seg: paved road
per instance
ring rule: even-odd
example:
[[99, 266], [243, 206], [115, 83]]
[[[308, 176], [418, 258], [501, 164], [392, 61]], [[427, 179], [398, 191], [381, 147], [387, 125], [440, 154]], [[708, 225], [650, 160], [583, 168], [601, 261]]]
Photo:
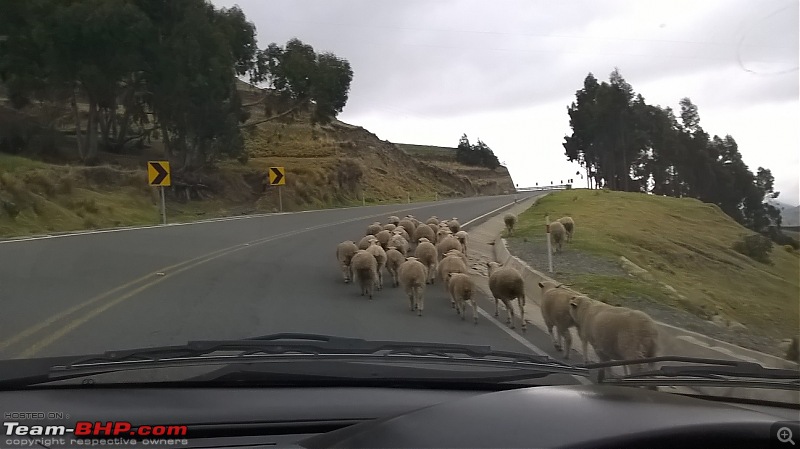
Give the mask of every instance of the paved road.
[[[446, 218], [456, 216], [463, 223], [513, 202], [512, 196], [494, 196], [425, 203], [314, 211], [111, 232], [99, 232], [50, 238], [0, 242], [0, 283], [5, 313], [0, 314], [0, 358], [77, 354], [159, 345], [182, 344], [189, 340], [243, 338], [279, 332], [308, 332], [376, 339], [430, 341], [491, 345], [497, 349], [527, 351], [514, 334], [482, 317], [478, 326], [457, 319], [441, 283], [428, 288], [424, 318], [407, 311], [407, 301], [401, 290], [387, 287], [370, 301], [361, 296], [357, 286], [343, 284], [334, 253], [336, 243], [346, 239], [359, 239], [371, 221], [385, 221], [386, 215], [411, 213], [422, 219], [434, 214]], [[535, 328], [525, 338], [542, 346], [550, 340]], [[485, 298], [481, 306], [493, 312]]]

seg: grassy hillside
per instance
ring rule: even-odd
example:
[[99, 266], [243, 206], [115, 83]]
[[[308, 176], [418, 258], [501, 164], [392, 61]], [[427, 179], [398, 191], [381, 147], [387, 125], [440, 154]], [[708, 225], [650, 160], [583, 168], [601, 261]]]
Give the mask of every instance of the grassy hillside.
[[[288, 211], [367, 204], [393, 203], [499, 193], [512, 183], [507, 171], [462, 174], [459, 165], [445, 167], [413, 156], [362, 128], [337, 121], [325, 126], [311, 126], [306, 114], [301, 113], [292, 118], [263, 123], [245, 132], [245, 146], [249, 157], [247, 162], [223, 161], [190, 176], [173, 176], [173, 187], [167, 189], [167, 216], [171, 222], [240, 214], [278, 211], [278, 189], [266, 185], [266, 174], [269, 166], [283, 166], [286, 170], [286, 183], [281, 192], [283, 210]], [[160, 223], [157, 190], [147, 185], [145, 167], [148, 160], [163, 159], [162, 143], [154, 138], [145, 148], [124, 154], [101, 153], [101, 166], [84, 167], [77, 161], [74, 139], [58, 137], [58, 154], [34, 159], [0, 153], [0, 237], [127, 225]], [[241, 83], [240, 91], [246, 104], [263, 97], [264, 92]], [[36, 107], [22, 112], [9, 112], [15, 117], [23, 116], [34, 118], [45, 108]], [[253, 120], [263, 117], [263, 111], [253, 107]], [[360, 178], [351, 183], [346, 179], [355, 172], [361, 172]], [[182, 188], [178, 183], [191, 184], [191, 189]], [[0, 104], [0, 110], [10, 110]]]
[[625, 297], [631, 294], [662, 305], [688, 311], [706, 321], [721, 317], [744, 324], [748, 334], [779, 340], [796, 335], [800, 326], [800, 264], [797, 252], [775, 245], [770, 255], [772, 264], [759, 263], [731, 249], [734, 242], [753, 233], [732, 220], [717, 207], [694, 199], [661, 197], [643, 194], [589, 190], [553, 192], [520, 216], [520, 227], [513, 240], [533, 242], [544, 238], [545, 214], [554, 220], [566, 215], [572, 216], [577, 224], [574, 239], [561, 254], [553, 256], [557, 267], [570, 254], [578, 253], [608, 261], [615, 265], [622, 255], [650, 273], [640, 278], [592, 269], [570, 278], [576, 289], [602, 300], [625, 304]]

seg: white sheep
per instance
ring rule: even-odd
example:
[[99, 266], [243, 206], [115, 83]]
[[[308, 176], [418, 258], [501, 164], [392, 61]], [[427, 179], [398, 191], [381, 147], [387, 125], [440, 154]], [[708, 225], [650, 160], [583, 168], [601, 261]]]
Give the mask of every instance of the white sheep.
[[466, 231], [460, 230], [459, 231], [455, 233], [455, 237], [458, 239], [462, 246], [462, 250], [461, 251], [465, 254], [467, 254], [467, 250], [468, 234]]
[[373, 291], [378, 278], [377, 267], [377, 262], [374, 256], [369, 252], [365, 250], [358, 250], [351, 260], [351, 265], [354, 275], [354, 280], [358, 282], [361, 288], [361, 296], [368, 295], [370, 300], [373, 299]]
[[371, 244], [371, 239], [375, 237], [372, 235], [366, 235], [358, 242], [357, 247], [361, 250], [366, 250]]
[[377, 239], [380, 244], [382, 248], [387, 249], [387, 246], [393, 234], [389, 231], [384, 229], [379, 232], [375, 234], [375, 238]]
[[447, 236], [452, 235], [452, 233], [447, 226], [440, 226], [440, 227], [436, 233], [436, 238], [434, 243], [438, 244], [440, 242]]
[[464, 253], [457, 249], [451, 249], [445, 253], [444, 257], [451, 256], [456, 256], [460, 257], [463, 261], [465, 265], [468, 265], [469, 263], [468, 259]]
[[[406, 217], [401, 220], [400, 221], [398, 226], [404, 228], [408, 235], [409, 236], [413, 236], [416, 226], [412, 220], [410, 218]], [[408, 236], [406, 240], [411, 240]]]
[[392, 230], [392, 234], [398, 234], [402, 235], [404, 239], [408, 242], [411, 242], [411, 238], [409, 233], [408, 233], [404, 227], [400, 226], [398, 226], [393, 232]]
[[399, 226], [400, 219], [396, 216], [390, 216], [387, 218], [387, 222], [396, 225], [394, 226]]
[[[587, 345], [591, 344], [601, 362], [612, 360], [628, 360], [655, 357], [658, 351], [658, 327], [654, 320], [643, 312], [623, 307], [612, 306], [581, 295], [574, 295], [570, 300], [570, 313], [576, 325], [581, 340], [585, 363], [589, 363]], [[625, 366], [625, 374], [642, 369]]]
[[377, 284], [378, 290], [382, 290], [383, 284], [383, 270], [387, 262], [387, 255], [383, 248], [379, 243], [378, 239], [374, 238], [371, 241], [371, 246], [366, 250], [376, 259], [377, 265], [377, 270], [378, 282]]
[[462, 320], [465, 320], [465, 309], [467, 303], [471, 304], [473, 321], [476, 325], [478, 321], [477, 312], [477, 306], [473, 297], [475, 289], [474, 284], [469, 274], [451, 272], [449, 274], [448, 289], [452, 300], [455, 304], [456, 310]]
[[416, 227], [413, 237], [412, 242], [417, 244], [421, 238], [425, 238], [430, 241], [434, 241], [436, 237], [434, 230], [431, 227], [424, 223], [422, 223]]
[[514, 310], [512, 300], [517, 299], [520, 311], [521, 331], [526, 332], [526, 324], [524, 316], [524, 310], [526, 301], [524, 287], [524, 282], [520, 273], [516, 270], [510, 267], [502, 266], [496, 262], [489, 262], [487, 265], [489, 276], [489, 287], [495, 301], [495, 317], [499, 316], [499, 305], [498, 300], [503, 302], [506, 308], [507, 314], [507, 323], [510, 328], [514, 329]]
[[550, 223], [549, 228], [553, 244], [554, 244], [553, 252], [562, 252], [562, 245], [566, 235], [566, 231], [564, 226], [560, 221], [557, 221]]
[[422, 237], [419, 242], [415, 251], [415, 257], [424, 265], [428, 271], [428, 278], [425, 282], [432, 284], [434, 283], [435, 275], [438, 263], [438, 257], [436, 248], [427, 238]]
[[391, 232], [395, 230], [397, 226], [395, 224], [391, 223], [386, 223], [388, 224], [383, 225], [383, 229], [388, 231]]
[[398, 270], [399, 281], [408, 296], [411, 311], [417, 310], [418, 316], [422, 316], [424, 307], [424, 293], [428, 274], [425, 266], [418, 260], [414, 257], [408, 257], [400, 266]]
[[377, 221], [367, 227], [366, 235], [374, 235], [381, 231], [383, 228], [381, 224], [381, 223]]
[[462, 247], [458, 239], [450, 235], [446, 235], [448, 236], [443, 237], [437, 245], [437, 249], [440, 260], [444, 258], [446, 253], [451, 250], [456, 250], [461, 251]]
[[[451, 254], [443, 259], [438, 263], [438, 272], [440, 280], [443, 282], [446, 291], [449, 291], [449, 287], [448, 283], [451, 273], [468, 273], [468, 268], [461, 257], [455, 254]], [[455, 307], [455, 302], [451, 297], [451, 307]]]
[[337, 259], [340, 265], [345, 283], [349, 283], [353, 277], [353, 273], [351, 267], [352, 258], [359, 249], [353, 241], [347, 240], [338, 244], [336, 251]]
[[[569, 359], [572, 343], [572, 335], [570, 328], [575, 327], [575, 323], [570, 312], [570, 304], [571, 298], [575, 296], [574, 292], [561, 288], [563, 284], [550, 281], [545, 281], [538, 284], [541, 289], [541, 313], [547, 330], [551, 337], [554, 346], [557, 351], [564, 349], [564, 358]], [[557, 333], [557, 338], [553, 332], [555, 326]]]
[[389, 246], [386, 252], [387, 261], [386, 262], [386, 268], [392, 278], [393, 283], [393, 287], [398, 287], [399, 285], [398, 271], [400, 266], [405, 260], [404, 255], [393, 246]]
[[437, 216], [434, 215], [432, 216], [426, 220], [426, 224], [430, 226], [434, 229], [439, 226], [439, 221]]
[[514, 229], [517, 221], [517, 217], [513, 214], [511, 213], [507, 213], [504, 217], [504, 223], [506, 227], [507, 231], [507, 235], [511, 236], [512, 234], [513, 236]]
[[563, 224], [566, 232], [567, 242], [571, 242], [574, 232], [575, 224], [573, 218], [568, 216], [566, 216], [559, 219], [558, 221]]
[[408, 254], [409, 246], [408, 242], [398, 230], [394, 230], [395, 233], [390, 239], [387, 246], [393, 246], [405, 256]]
[[450, 220], [447, 223], [448, 228], [450, 229], [453, 234], [457, 233], [460, 229], [460, 224], [458, 220], [455, 217]]

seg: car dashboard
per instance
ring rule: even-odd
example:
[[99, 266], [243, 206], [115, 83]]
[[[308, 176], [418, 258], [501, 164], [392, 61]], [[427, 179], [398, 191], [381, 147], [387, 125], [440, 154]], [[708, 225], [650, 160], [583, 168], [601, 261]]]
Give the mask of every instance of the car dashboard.
[[[116, 388], [102, 387], [0, 391], [5, 433], [2, 447], [46, 447], [50, 448], [87, 446], [124, 447], [132, 446], [198, 448], [412, 448], [676, 447], [731, 448], [783, 447], [774, 435], [779, 426], [788, 426], [797, 435], [798, 409], [759, 405], [740, 405], [630, 387], [595, 385], [525, 387], [500, 391], [478, 391], [432, 388], [327, 387], [323, 388]], [[64, 424], [71, 427], [78, 421], [102, 424], [124, 422], [134, 425], [184, 425], [188, 430], [185, 436], [131, 437], [127, 435], [18, 435], [18, 427], [9, 434], [8, 421], [27, 426]]]

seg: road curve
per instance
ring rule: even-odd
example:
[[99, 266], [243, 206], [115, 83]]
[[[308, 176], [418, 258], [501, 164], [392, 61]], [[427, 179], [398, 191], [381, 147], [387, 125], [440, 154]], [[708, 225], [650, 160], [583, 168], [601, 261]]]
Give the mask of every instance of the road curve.
[[[425, 203], [377, 206], [283, 214], [111, 232], [93, 232], [49, 238], [0, 242], [0, 284], [7, 313], [0, 314], [0, 358], [24, 358], [57, 355], [74, 355], [138, 347], [183, 344], [189, 340], [243, 338], [279, 332], [309, 332], [373, 339], [431, 341], [491, 345], [497, 349], [523, 351], [528, 350], [501, 327], [481, 316], [479, 325], [457, 319], [441, 283], [427, 288], [424, 317], [409, 312], [403, 291], [387, 286], [372, 301], [360, 296], [357, 286], [343, 284], [334, 253], [336, 242], [363, 237], [367, 225], [376, 219], [385, 222], [386, 216], [411, 213], [423, 220], [432, 214], [443, 218], [458, 217], [462, 224], [513, 202], [513, 196], [491, 196]], [[547, 341], [544, 335], [537, 335], [536, 340]]]

